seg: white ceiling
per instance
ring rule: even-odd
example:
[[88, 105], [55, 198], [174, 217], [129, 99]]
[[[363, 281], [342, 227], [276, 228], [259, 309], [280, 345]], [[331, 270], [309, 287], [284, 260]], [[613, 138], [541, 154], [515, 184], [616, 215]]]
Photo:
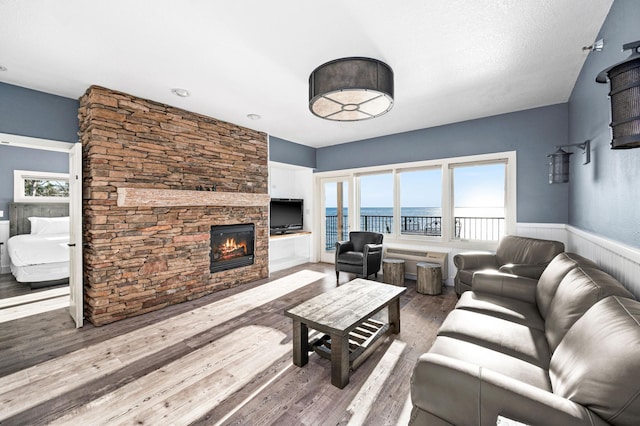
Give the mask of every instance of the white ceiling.
[[[587, 54], [581, 48], [594, 42], [613, 0], [326, 0], [225, 0], [135, 0], [88, 1], [84, 0], [0, 0], [0, 65], [8, 69], [0, 74], [0, 81], [72, 98], [79, 98], [90, 85], [98, 85], [172, 105], [265, 132], [284, 139], [314, 147], [319, 147], [553, 104], [567, 101]], [[318, 119], [308, 110], [308, 79], [311, 72], [326, 61], [349, 56], [364, 56], [379, 59], [392, 66], [395, 76], [395, 103], [392, 111], [378, 118], [359, 122], [335, 122]], [[191, 91], [190, 98], [179, 98], [169, 91], [177, 87]], [[252, 113], [262, 116], [254, 122], [245, 116]]]

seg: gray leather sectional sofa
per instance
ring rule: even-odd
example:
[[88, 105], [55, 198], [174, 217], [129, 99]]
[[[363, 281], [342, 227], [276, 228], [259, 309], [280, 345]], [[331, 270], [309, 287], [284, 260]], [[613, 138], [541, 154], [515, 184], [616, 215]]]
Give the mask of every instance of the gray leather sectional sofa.
[[431, 349], [419, 358], [414, 368], [411, 385], [413, 408], [410, 425], [495, 425], [498, 416], [533, 425], [640, 425], [640, 303], [615, 279], [598, 268], [594, 262], [575, 254], [561, 253], [554, 258], [537, 280], [496, 272], [476, 272], [473, 278], [473, 290], [463, 293], [455, 308], [445, 320]]
[[469, 252], [456, 254], [453, 259], [457, 270], [454, 280], [455, 290], [458, 295], [471, 289], [473, 274], [478, 271], [487, 270], [493, 270], [530, 278], [538, 279], [551, 260], [560, 253], [564, 252], [564, 244], [558, 241], [530, 238], [518, 236], [505, 236], [500, 241], [495, 253], [481, 252]]

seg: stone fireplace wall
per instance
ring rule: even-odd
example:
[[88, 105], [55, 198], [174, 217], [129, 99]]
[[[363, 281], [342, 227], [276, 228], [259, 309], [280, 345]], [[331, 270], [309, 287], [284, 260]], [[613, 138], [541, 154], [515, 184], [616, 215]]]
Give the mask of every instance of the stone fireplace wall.
[[[268, 193], [267, 136], [263, 133], [169, 106], [100, 87], [91, 86], [80, 100], [79, 118], [83, 157], [84, 272], [85, 316], [93, 325], [101, 325], [200, 297], [218, 290], [268, 277], [268, 201], [260, 205], [203, 206], [194, 201], [195, 206], [184, 205], [148, 206], [131, 200], [119, 207], [118, 188], [147, 188], [200, 198], [202, 188], [216, 188], [216, 192], [233, 193], [240, 197]], [[255, 261], [253, 265], [213, 274], [209, 273], [210, 228], [213, 224], [255, 223]]]

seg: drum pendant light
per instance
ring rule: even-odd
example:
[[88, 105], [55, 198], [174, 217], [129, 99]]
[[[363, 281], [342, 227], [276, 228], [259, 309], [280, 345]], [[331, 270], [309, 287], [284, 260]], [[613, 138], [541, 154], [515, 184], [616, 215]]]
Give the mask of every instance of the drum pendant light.
[[309, 77], [309, 109], [314, 115], [328, 120], [341, 121], [358, 121], [378, 117], [389, 111], [393, 105], [394, 88], [393, 73], [392, 69], [385, 63], [375, 59], [359, 57], [350, 57], [330, 61], [316, 68]]

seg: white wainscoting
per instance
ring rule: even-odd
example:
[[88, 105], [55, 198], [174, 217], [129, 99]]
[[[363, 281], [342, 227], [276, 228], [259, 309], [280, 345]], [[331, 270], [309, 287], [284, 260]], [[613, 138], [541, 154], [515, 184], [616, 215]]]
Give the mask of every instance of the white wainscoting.
[[4, 274], [10, 272], [10, 263], [7, 248], [7, 241], [9, 237], [10, 228], [9, 224], [11, 223], [7, 220], [2, 220], [0, 223], [0, 240], [3, 244], [0, 247], [0, 273]]
[[536, 238], [550, 239], [561, 241], [565, 244], [565, 251], [574, 252], [594, 261], [605, 271], [614, 277], [620, 282], [640, 300], [640, 249], [632, 247], [582, 230], [569, 225], [559, 224], [517, 223], [517, 235]]

